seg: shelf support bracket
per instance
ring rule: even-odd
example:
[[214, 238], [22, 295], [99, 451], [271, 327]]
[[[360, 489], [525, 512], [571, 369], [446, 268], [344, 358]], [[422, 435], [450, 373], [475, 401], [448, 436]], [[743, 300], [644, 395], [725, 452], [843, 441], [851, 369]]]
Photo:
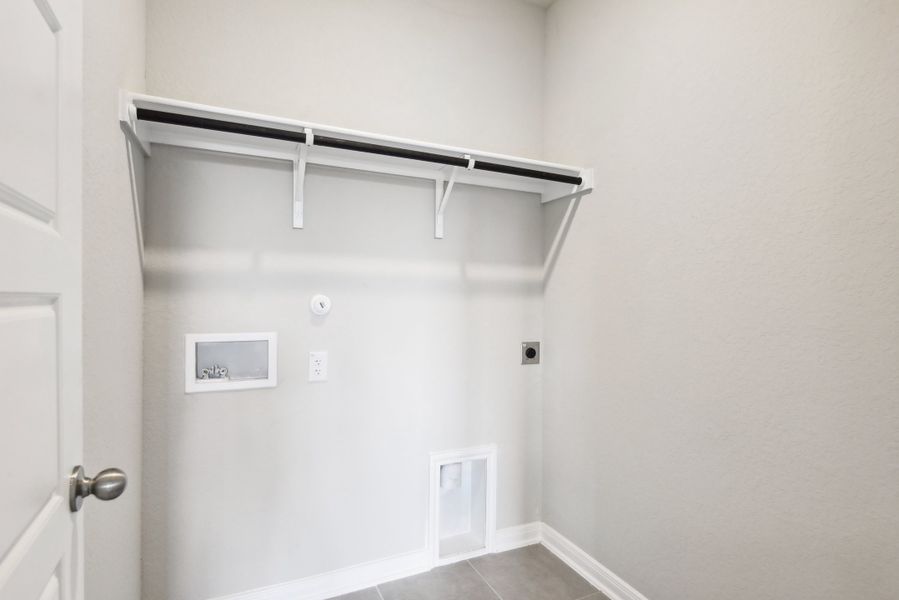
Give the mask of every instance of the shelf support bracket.
[[570, 200], [580, 198], [593, 192], [594, 188], [594, 174], [593, 169], [585, 169], [580, 172], [582, 180], [582, 184], [573, 186], [570, 193], [554, 197], [545, 197], [541, 200], [541, 204], [545, 204], [561, 200]]
[[126, 138], [126, 151], [129, 174], [129, 179], [139, 260], [142, 268], [144, 264], [144, 236], [142, 219], [144, 200], [142, 193], [143, 188], [139, 183], [138, 171], [142, 169], [145, 158], [151, 155], [150, 144], [142, 139], [137, 133], [137, 123], [136, 108], [125, 92], [120, 90], [119, 95], [119, 116], [120, 126]]
[[124, 109], [119, 111], [122, 116], [120, 119], [120, 125], [126, 137], [132, 144], [137, 146], [145, 157], [151, 156], [151, 150], [149, 144], [141, 139], [137, 132], [137, 124], [136, 108], [133, 103], [124, 104]]
[[[453, 167], [451, 171], [449, 179], [444, 188], [445, 177], [441, 176], [435, 180], [435, 239], [443, 239], [445, 231], [445, 211], [452, 193], [460, 167]], [[467, 154], [463, 157], [468, 161], [467, 170], [473, 169], [475, 161]]]
[[569, 200], [566, 209], [544, 261], [544, 287], [550, 278], [553, 272], [563, 244], [567, 236], [582, 198], [594, 190], [594, 173], [592, 169], [581, 170], [582, 184], [573, 186], [570, 193], [561, 196], [549, 198], [542, 200], [543, 205], [551, 202]]
[[302, 229], [304, 225], [304, 192], [305, 178], [308, 155], [309, 148], [314, 145], [314, 135], [310, 128], [304, 128], [306, 139], [304, 144], [299, 144], [298, 147], [297, 157], [293, 160], [293, 228], [298, 229]]

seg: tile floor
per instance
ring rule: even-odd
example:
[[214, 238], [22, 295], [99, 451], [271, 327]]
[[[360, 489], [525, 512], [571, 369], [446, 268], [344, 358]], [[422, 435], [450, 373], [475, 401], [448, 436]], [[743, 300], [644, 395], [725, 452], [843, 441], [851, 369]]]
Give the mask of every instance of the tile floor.
[[607, 600], [606, 596], [597, 590], [540, 544], [503, 553], [488, 555], [438, 568], [428, 572], [339, 597], [331, 600]]

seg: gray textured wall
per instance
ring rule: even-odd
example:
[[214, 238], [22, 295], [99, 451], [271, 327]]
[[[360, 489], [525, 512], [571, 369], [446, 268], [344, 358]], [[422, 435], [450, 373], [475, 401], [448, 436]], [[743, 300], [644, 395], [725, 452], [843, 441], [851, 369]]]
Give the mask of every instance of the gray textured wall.
[[148, 90], [159, 95], [403, 137], [538, 158], [542, 149], [543, 53], [544, 9], [514, 0], [342, 0], [324, 2], [316, 0], [152, 0], [148, 5]]
[[[148, 164], [147, 247], [145, 314], [145, 486], [144, 511], [144, 600], [209, 598], [300, 578], [424, 548], [427, 522], [429, 452], [498, 443], [498, 527], [506, 527], [537, 520], [540, 500], [540, 367], [521, 367], [519, 341], [542, 336], [542, 214], [538, 196], [457, 185], [448, 212], [446, 240], [433, 240], [433, 182], [310, 168], [307, 176], [305, 230], [291, 229], [291, 164], [158, 147]], [[275, 389], [184, 395], [184, 333], [275, 331], [279, 333], [279, 383]], [[329, 351], [329, 381], [308, 383], [308, 351]], [[315, 293], [325, 293], [333, 300], [333, 311], [325, 318], [312, 316], [308, 302]]]
[[545, 296], [544, 519], [652, 599], [741, 600], [764, 598], [893, 600], [899, 592], [899, 140], [899, 4], [892, 1], [650, 2], [559, 0], [548, 12], [546, 156], [597, 167], [597, 191], [583, 203]]
[[[518, 343], [542, 334], [542, 213], [535, 196], [457, 188], [447, 214], [446, 240], [433, 240], [433, 183], [309, 171], [305, 230], [290, 230], [290, 171], [282, 164], [162, 151], [148, 161], [148, 271], [145, 319], [145, 479], [149, 488], [169, 483], [169, 493], [144, 495], [145, 600], [197, 598], [272, 584], [424, 547], [428, 452], [496, 441], [500, 445], [499, 527], [515, 525], [540, 517], [539, 369], [521, 370]], [[542, 149], [543, 9], [510, 0], [266, 1], [156, 0], [148, 4], [148, 91], [153, 94], [434, 141], [536, 156]], [[282, 332], [281, 384], [273, 391], [184, 397], [181, 364], [184, 332], [271, 330]], [[227, 498], [219, 465], [230, 470], [236, 464], [241, 472], [271, 477], [270, 490]], [[331, 351], [330, 382], [308, 385], [306, 352], [322, 349]], [[311, 321], [307, 302], [317, 291], [331, 295], [336, 306], [327, 321]]]

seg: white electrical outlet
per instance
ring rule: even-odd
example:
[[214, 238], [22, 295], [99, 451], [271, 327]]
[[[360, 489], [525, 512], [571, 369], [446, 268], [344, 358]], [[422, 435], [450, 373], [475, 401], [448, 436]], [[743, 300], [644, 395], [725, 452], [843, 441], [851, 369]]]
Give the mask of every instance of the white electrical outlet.
[[309, 352], [309, 382], [323, 381], [327, 381], [328, 353], [326, 351]]

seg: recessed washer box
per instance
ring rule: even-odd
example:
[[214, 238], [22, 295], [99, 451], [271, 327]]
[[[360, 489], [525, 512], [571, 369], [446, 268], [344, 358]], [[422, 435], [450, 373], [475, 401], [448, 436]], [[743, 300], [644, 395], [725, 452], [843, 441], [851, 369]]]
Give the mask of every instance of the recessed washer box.
[[277, 387], [277, 333], [272, 332], [246, 333], [186, 334], [185, 339], [185, 393], [192, 393]]

